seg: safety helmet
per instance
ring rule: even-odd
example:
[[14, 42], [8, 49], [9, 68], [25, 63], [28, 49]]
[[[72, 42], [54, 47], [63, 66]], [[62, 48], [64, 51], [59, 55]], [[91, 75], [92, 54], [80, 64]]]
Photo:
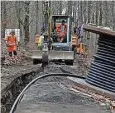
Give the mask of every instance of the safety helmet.
[[15, 30], [11, 30], [10, 34], [13, 35], [15, 35]]
[[62, 20], [62, 23], [65, 23], [65, 20]]

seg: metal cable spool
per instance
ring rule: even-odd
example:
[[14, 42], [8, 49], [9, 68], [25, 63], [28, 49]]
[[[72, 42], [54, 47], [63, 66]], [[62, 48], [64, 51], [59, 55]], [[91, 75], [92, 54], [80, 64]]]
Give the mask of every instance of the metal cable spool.
[[96, 55], [94, 57], [94, 61], [91, 65], [89, 69], [88, 75], [86, 79], [86, 82], [90, 84], [98, 87], [115, 93], [115, 37], [107, 36], [108, 35], [104, 36], [106, 35], [100, 35], [99, 39], [98, 40], [98, 47]]

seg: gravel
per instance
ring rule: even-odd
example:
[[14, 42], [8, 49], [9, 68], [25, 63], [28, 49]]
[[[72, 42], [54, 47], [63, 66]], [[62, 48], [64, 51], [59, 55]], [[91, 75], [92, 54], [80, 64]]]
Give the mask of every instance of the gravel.
[[[16, 111], [16, 113], [23, 113], [27, 112], [40, 113], [46, 113], [45, 111], [52, 113], [62, 113], [62, 110], [64, 112], [63, 113], [66, 113], [66, 111], [66, 110], [71, 110], [73, 109], [73, 111], [71, 111], [71, 113], [84, 113], [81, 109], [82, 112], [79, 111], [79, 108], [78, 111], [80, 112], [75, 112], [73, 106], [76, 106], [76, 109], [78, 106], [83, 109], [86, 108], [90, 111], [85, 113], [96, 113], [96, 112], [101, 113], [110, 113], [107, 109], [103, 107], [103, 108], [92, 98], [82, 94], [76, 93], [75, 92], [70, 90], [70, 87], [75, 83], [73, 83], [65, 77], [54, 76], [52, 77], [48, 77], [44, 79], [42, 79], [36, 82], [30, 87], [29, 88], [25, 93], [22, 100], [21, 101], [18, 105]], [[46, 66], [44, 72], [43, 72], [38, 75], [36, 75], [36, 77], [43, 74], [50, 73], [62, 73], [64, 72], [60, 69], [60, 66]], [[65, 106], [66, 109], [65, 111], [64, 109], [60, 107]], [[94, 112], [89, 112], [91, 111], [91, 107]], [[53, 109], [55, 110], [55, 112], [51, 112], [52, 110]], [[53, 106], [55, 108], [49, 109]], [[37, 107], [37, 112], [35, 112], [35, 111]], [[70, 67], [70, 69], [68, 68], [70, 70], [72, 71]], [[67, 69], [67, 67], [64, 67], [65, 68]], [[46, 109], [47, 107], [48, 111]], [[35, 108], [33, 107], [36, 106]], [[58, 109], [56, 108], [59, 107]], [[59, 105], [63, 105], [61, 106]], [[43, 107], [40, 107], [41, 106]]]

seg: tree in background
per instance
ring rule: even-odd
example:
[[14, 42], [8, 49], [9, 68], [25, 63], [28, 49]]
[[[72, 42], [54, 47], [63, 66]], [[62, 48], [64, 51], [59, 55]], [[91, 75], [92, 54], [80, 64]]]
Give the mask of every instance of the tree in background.
[[[23, 41], [25, 44], [26, 45], [30, 40], [31, 42], [36, 32], [39, 32], [40, 34], [40, 31], [43, 25], [44, 20], [43, 9], [43, 1], [2, 1], [1, 4], [1, 32], [3, 38], [4, 36], [4, 32], [6, 28], [19, 28], [21, 31], [22, 36], [21, 36]], [[97, 25], [98, 26], [105, 26], [109, 27], [114, 30], [115, 30], [115, 1], [51, 1], [52, 14], [58, 15], [59, 14], [68, 15], [72, 15], [74, 18], [74, 22], [78, 24], [81, 23], [92, 23]]]
[[[27, 1], [23, 2], [25, 1], [18, 2], [20, 1], [16, 1], [15, 4], [15, 6], [17, 17], [19, 24], [21, 24], [23, 26], [24, 34], [24, 38], [25, 46], [29, 41], [29, 27], [30, 23], [29, 18], [29, 9], [30, 1]], [[20, 18], [23, 17], [22, 19]]]

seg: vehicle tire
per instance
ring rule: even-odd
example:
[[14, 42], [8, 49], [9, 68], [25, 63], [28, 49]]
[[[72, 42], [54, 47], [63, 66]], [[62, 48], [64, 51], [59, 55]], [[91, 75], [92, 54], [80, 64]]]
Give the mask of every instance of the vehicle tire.
[[42, 59], [33, 59], [33, 63], [34, 65], [42, 63]]
[[71, 60], [69, 61], [69, 65], [73, 65], [73, 62], [75, 61]]
[[61, 63], [63, 61], [60, 59], [57, 61]]
[[42, 56], [42, 67], [46, 67], [44, 66], [48, 65], [48, 55], [44, 54]]
[[65, 63], [67, 65], [73, 65], [73, 60], [66, 60]]

